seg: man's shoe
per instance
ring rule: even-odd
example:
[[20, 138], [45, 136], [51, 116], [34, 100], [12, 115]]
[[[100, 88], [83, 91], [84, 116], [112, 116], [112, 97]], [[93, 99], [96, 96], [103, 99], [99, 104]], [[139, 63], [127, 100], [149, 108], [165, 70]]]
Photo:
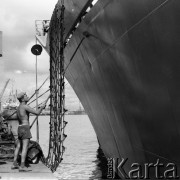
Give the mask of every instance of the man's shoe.
[[19, 169], [19, 166], [18, 165], [14, 165], [14, 163], [11, 167], [12, 170], [17, 169]]
[[19, 170], [19, 172], [25, 172], [32, 171], [30, 170], [26, 167], [21, 167], [20, 165]]

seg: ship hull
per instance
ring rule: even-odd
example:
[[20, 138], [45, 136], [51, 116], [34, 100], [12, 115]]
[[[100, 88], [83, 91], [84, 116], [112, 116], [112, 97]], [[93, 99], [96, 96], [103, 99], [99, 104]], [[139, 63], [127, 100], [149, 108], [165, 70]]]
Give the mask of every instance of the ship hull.
[[[88, 115], [96, 133], [101, 147], [106, 156], [122, 159], [129, 158], [125, 168], [128, 172], [132, 163], [156, 163], [158, 158], [163, 163], [173, 162], [177, 164], [180, 162], [180, 110], [180, 50], [180, 26], [177, 24], [180, 16], [180, 2], [176, 0], [166, 1], [160, 0], [156, 1], [152, 0], [110, 0], [99, 0], [76, 30], [65, 48], [65, 61], [66, 65], [70, 63], [66, 72], [65, 76], [79, 98], [85, 110]], [[83, 37], [85, 31], [91, 35], [83, 41], [71, 62], [69, 62], [78, 45]], [[66, 13], [67, 16], [72, 12], [71, 1], [65, 1]], [[68, 31], [68, 24], [66, 30]]]

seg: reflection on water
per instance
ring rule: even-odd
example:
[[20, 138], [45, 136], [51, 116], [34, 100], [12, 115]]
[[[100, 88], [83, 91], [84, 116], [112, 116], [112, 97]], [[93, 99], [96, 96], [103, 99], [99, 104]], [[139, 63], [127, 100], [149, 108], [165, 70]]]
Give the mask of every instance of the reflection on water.
[[[65, 130], [65, 134], [67, 134], [67, 137], [64, 143], [64, 145], [66, 148], [65, 152], [63, 156], [63, 161], [57, 169], [56, 175], [57, 175], [59, 179], [106, 179], [107, 175], [106, 176], [107, 168], [107, 163], [105, 158], [99, 146], [96, 135], [92, 126], [87, 116], [85, 115], [68, 115], [64, 118], [68, 123]], [[40, 138], [40, 144], [42, 148], [46, 157], [48, 152], [49, 138], [49, 116], [39, 116]], [[36, 131], [34, 126], [32, 130], [33, 139], [36, 140]], [[31, 117], [32, 122], [33, 117]]]
[[107, 179], [108, 166], [107, 165], [107, 160], [101, 148], [98, 148], [96, 153], [97, 153], [96, 155], [97, 159], [93, 162], [96, 162], [95, 170], [93, 170], [93, 176], [88, 179]]

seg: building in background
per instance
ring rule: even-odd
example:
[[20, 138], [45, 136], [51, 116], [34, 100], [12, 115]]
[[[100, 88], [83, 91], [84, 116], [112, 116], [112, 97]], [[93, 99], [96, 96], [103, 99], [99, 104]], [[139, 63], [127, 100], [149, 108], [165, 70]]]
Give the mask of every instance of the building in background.
[[0, 31], [0, 57], [2, 57], [2, 31]]

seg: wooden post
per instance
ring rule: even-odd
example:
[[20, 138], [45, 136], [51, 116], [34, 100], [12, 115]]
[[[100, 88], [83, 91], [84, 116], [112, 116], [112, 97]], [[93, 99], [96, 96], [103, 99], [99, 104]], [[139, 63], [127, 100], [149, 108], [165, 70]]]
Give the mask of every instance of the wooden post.
[[[37, 54], [36, 56], [36, 110], [38, 110], [38, 87], [37, 74]], [[36, 125], [36, 133], [37, 141], [39, 144], [39, 125], [38, 118], [37, 116]], [[36, 40], [36, 45], [37, 43], [37, 38]]]

